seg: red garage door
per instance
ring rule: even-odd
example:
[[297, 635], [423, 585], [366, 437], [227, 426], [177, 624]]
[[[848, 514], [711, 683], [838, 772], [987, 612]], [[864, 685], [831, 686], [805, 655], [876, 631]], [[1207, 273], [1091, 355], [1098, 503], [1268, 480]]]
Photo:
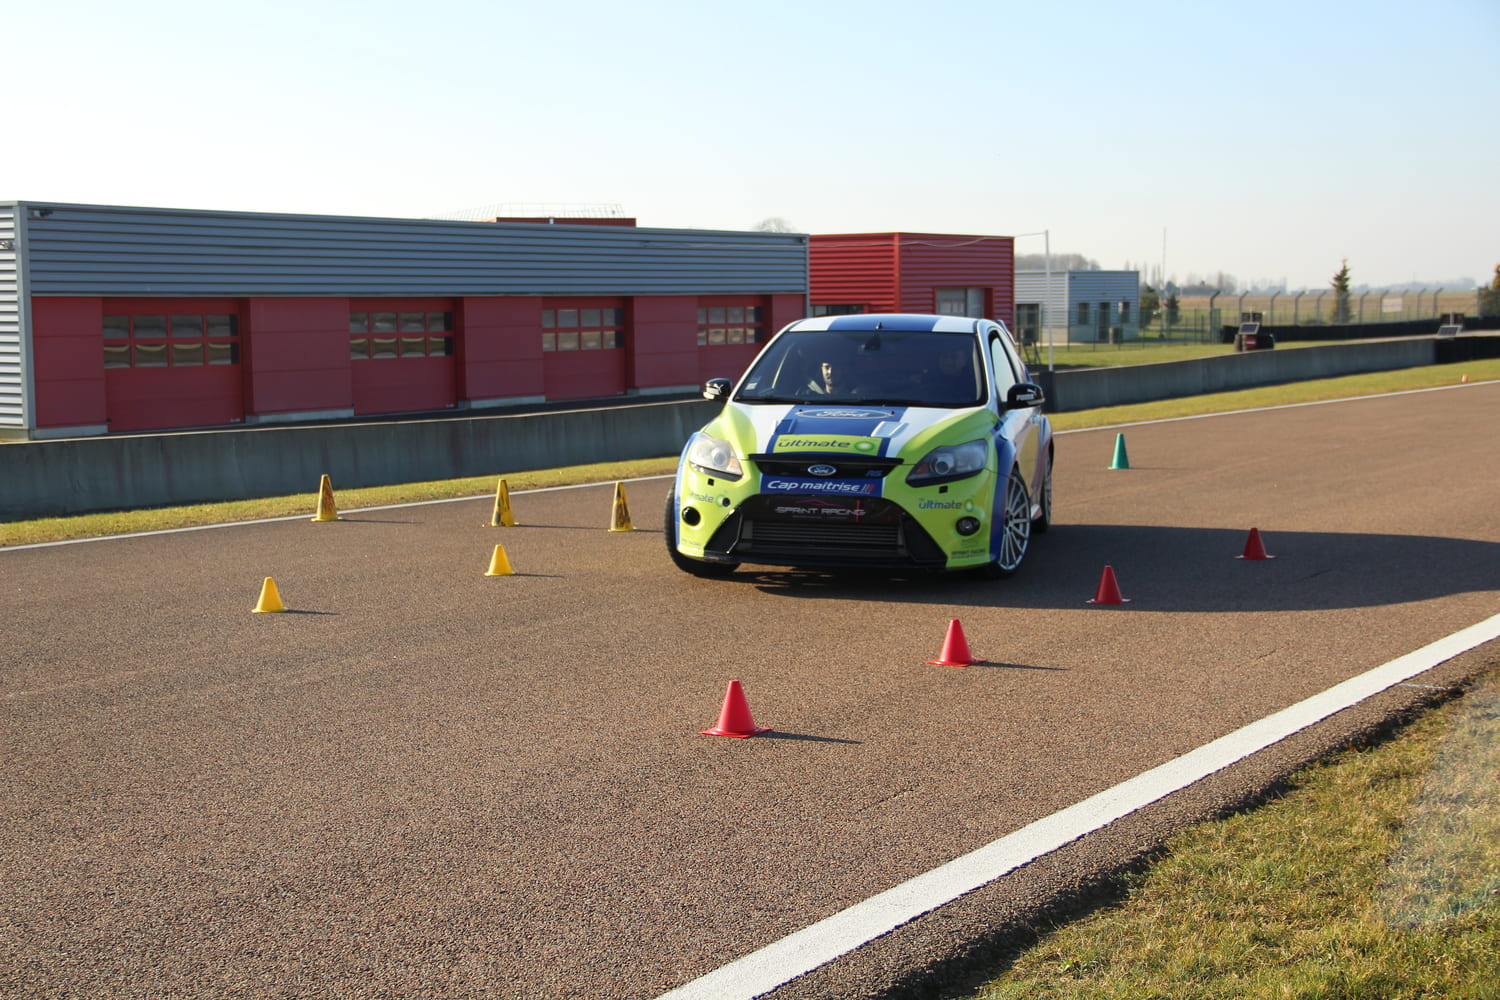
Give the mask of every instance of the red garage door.
[[398, 413], [437, 410], [454, 407], [457, 401], [454, 350], [453, 309], [449, 300], [424, 299], [418, 300], [351, 300], [349, 321], [353, 403], [356, 414]]
[[243, 404], [239, 314], [234, 301], [172, 300], [105, 300], [103, 324], [107, 421], [111, 432], [221, 425], [243, 421]]

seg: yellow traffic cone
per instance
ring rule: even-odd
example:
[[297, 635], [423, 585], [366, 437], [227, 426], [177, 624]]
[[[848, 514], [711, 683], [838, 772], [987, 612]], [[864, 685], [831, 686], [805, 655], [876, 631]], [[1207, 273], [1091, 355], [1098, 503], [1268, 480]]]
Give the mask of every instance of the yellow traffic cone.
[[617, 482], [615, 487], [610, 528], [610, 532], [619, 532], [634, 531], [622, 482]]
[[340, 519], [336, 507], [329, 475], [325, 474], [321, 476], [316, 513], [311, 520], [315, 522], [331, 521]]
[[252, 613], [270, 613], [283, 612], [287, 610], [280, 597], [277, 587], [273, 578], [268, 576], [264, 580], [263, 587], [257, 604]]
[[485, 574], [487, 576], [513, 575], [513, 571], [502, 545], [496, 545], [494, 550], [489, 568]]
[[493, 513], [491, 522], [491, 526], [514, 526], [517, 524], [510, 505], [507, 481], [502, 477], [498, 483]]

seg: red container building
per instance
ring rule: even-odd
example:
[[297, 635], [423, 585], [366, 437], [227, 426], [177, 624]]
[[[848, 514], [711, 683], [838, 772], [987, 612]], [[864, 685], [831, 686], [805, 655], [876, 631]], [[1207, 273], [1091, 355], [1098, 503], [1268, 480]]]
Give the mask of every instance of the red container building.
[[809, 237], [810, 302], [813, 315], [871, 312], [937, 313], [998, 319], [1014, 331], [1014, 237], [885, 232], [879, 233], [816, 235]]

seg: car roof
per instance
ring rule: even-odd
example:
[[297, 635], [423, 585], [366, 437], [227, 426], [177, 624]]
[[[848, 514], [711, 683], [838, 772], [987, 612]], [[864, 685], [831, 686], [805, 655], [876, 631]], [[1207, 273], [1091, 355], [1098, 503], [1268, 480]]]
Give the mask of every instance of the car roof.
[[787, 326], [787, 330], [828, 331], [848, 330], [853, 331], [882, 330], [908, 332], [972, 333], [993, 321], [958, 316], [892, 313], [855, 314], [814, 317], [795, 321]]

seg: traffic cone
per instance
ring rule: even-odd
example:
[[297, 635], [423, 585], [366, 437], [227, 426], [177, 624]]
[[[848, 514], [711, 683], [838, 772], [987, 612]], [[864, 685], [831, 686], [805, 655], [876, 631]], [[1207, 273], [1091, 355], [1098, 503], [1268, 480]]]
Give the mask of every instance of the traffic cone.
[[1117, 433], [1112, 462], [1109, 468], [1113, 470], [1130, 468], [1124, 434]]
[[270, 613], [283, 612], [287, 610], [280, 597], [277, 587], [273, 578], [268, 576], [264, 580], [262, 590], [257, 604], [252, 613]]
[[744, 738], [771, 731], [767, 728], [755, 725], [739, 680], [731, 680], [727, 689], [718, 723], [715, 727], [701, 732], [700, 734]]
[[489, 568], [485, 574], [487, 576], [494, 576], [513, 575], [513, 571], [502, 545], [496, 545], [494, 550]]
[[609, 532], [621, 532], [634, 531], [622, 482], [616, 482], [615, 488]]
[[1249, 560], [1264, 560], [1276, 558], [1266, 553], [1258, 528], [1251, 527], [1243, 553], [1235, 558]]
[[502, 477], [498, 483], [493, 513], [491, 522], [491, 526], [517, 526], [510, 504], [507, 481]]
[[953, 666], [967, 666], [978, 662], [971, 654], [959, 620], [955, 618], [950, 620], [942, 650], [938, 659], [926, 661], [930, 665]]
[[329, 475], [324, 474], [321, 476], [316, 513], [311, 520], [316, 522], [340, 520], [336, 507]]
[[1106, 565], [1104, 569], [1094, 598], [1085, 603], [1100, 605], [1115, 605], [1128, 603], [1129, 599], [1123, 598], [1119, 589], [1112, 566]]

